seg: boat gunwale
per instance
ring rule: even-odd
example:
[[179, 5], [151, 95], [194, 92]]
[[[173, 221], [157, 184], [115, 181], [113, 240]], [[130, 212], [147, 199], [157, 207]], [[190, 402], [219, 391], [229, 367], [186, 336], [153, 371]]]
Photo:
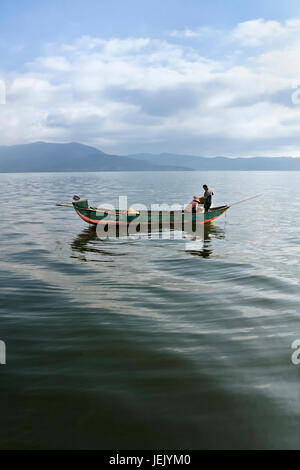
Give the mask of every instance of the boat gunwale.
[[[86, 207], [80, 206], [73, 202], [74, 209], [77, 211], [78, 210], [96, 212], [103, 212], [107, 214], [124, 214], [129, 215], [128, 210], [116, 209], [95, 208], [91, 206]], [[135, 215], [154, 213], [158, 213], [183, 214], [203, 214], [206, 212], [200, 211], [193, 212], [184, 210], [185, 209], [179, 210], [153, 210], [144, 210], [136, 211], [139, 213]], [[224, 211], [231, 207], [228, 205], [222, 205], [224, 206], [213, 207], [207, 212]]]
[[[160, 226], [167, 225], [171, 227], [180, 222], [181, 221], [169, 220], [166, 223], [160, 220], [164, 212], [174, 217], [176, 213], [182, 217], [182, 223], [185, 224], [184, 216], [203, 216], [202, 220], [193, 220], [193, 223], [197, 225], [209, 223], [220, 217], [224, 212], [230, 208], [230, 206], [226, 205], [213, 208], [207, 212], [187, 212], [183, 210], [180, 211], [141, 211], [137, 214], [132, 216], [132, 220], [128, 220], [130, 216], [127, 211], [111, 210], [106, 212], [102, 210], [105, 216], [101, 219], [91, 218], [90, 207], [76, 207], [76, 203], [73, 203], [75, 211], [84, 222], [95, 225], [101, 224], [102, 225], [131, 226], [135, 225], [148, 226]], [[106, 215], [111, 215], [113, 214], [118, 217], [121, 215], [127, 216], [127, 220], [111, 220], [106, 218]], [[153, 212], [157, 213], [159, 220], [151, 220], [151, 215]], [[139, 220], [141, 215], [146, 215], [147, 213], [148, 220]], [[205, 218], [206, 213], [207, 214], [211, 215], [211, 218]], [[89, 212], [85, 216], [84, 212]], [[97, 212], [95, 209], [91, 212]]]

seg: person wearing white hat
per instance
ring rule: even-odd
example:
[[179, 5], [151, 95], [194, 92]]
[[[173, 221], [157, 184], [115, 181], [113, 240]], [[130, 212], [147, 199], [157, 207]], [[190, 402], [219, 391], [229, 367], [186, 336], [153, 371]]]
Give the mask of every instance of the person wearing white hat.
[[185, 211], [190, 212], [196, 212], [200, 203], [200, 198], [196, 196], [194, 196], [192, 201], [186, 206]]

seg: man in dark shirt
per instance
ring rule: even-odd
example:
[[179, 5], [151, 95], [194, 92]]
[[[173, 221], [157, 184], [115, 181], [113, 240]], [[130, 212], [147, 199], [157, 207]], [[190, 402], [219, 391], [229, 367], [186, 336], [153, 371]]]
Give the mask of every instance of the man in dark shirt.
[[209, 189], [207, 185], [203, 185], [204, 193], [205, 202], [204, 204], [205, 212], [208, 212], [211, 206], [212, 202], [212, 196], [214, 195], [213, 191]]

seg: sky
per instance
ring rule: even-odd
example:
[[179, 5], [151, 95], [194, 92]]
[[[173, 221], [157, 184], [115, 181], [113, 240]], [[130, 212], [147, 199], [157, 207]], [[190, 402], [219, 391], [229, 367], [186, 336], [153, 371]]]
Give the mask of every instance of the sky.
[[60, 142], [75, 141], [94, 146], [111, 154], [157, 153], [166, 152], [210, 157], [219, 155], [236, 157], [259, 156], [300, 156], [300, 0], [243, 0], [0, 0], [0, 145], [12, 145], [37, 141]]

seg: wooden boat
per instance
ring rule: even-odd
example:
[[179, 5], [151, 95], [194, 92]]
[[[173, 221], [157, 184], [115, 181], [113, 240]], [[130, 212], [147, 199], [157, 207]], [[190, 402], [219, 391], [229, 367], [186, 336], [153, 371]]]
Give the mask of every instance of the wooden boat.
[[[214, 221], [228, 210], [230, 206], [226, 205], [212, 208], [206, 213], [202, 210], [195, 212], [188, 212], [183, 210], [169, 211], [150, 211], [145, 210], [137, 211], [129, 209], [130, 210], [110, 210], [103, 208], [97, 208], [90, 206], [87, 199], [73, 200], [72, 205], [76, 212], [82, 220], [89, 224], [96, 225], [101, 224], [106, 225], [125, 226], [129, 225], [134, 226], [140, 225], [142, 227], [159, 227], [164, 226], [172, 228], [184, 229], [184, 225], [191, 224], [204, 224]], [[58, 203], [57, 205], [63, 206], [70, 205], [70, 203]]]
[[110, 236], [117, 237], [127, 236], [136, 233], [146, 233], [151, 234], [164, 231], [176, 231], [185, 232], [197, 237], [197, 233], [203, 238], [203, 229], [210, 223], [217, 219], [227, 211], [231, 207], [261, 196], [257, 195], [229, 205], [214, 207], [205, 213], [203, 207], [199, 206], [199, 210], [195, 212], [188, 212], [187, 210], [163, 211], [139, 210], [127, 209], [129, 210], [98, 208], [94, 207], [89, 204], [87, 199], [82, 199], [75, 195], [72, 202], [62, 202], [55, 204], [58, 206], [70, 207], [74, 209], [81, 219], [92, 226], [97, 227], [97, 233], [99, 237], [103, 233], [104, 237]]

